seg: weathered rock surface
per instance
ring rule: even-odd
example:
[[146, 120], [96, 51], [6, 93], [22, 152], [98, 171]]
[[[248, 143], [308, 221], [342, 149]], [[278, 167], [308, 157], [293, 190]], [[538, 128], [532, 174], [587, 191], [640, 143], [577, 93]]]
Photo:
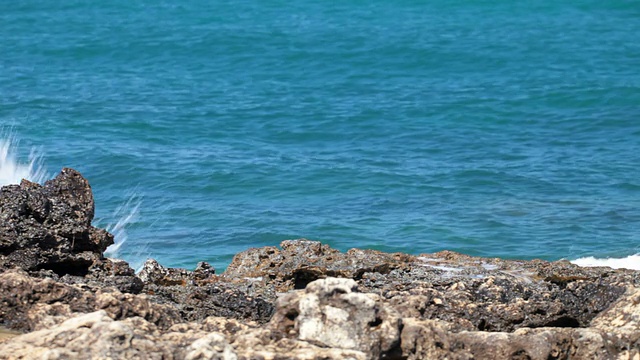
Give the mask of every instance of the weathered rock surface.
[[582, 268], [566, 262], [521, 261], [475, 258], [450, 252], [414, 256], [405, 254], [390, 254], [372, 250], [351, 249], [344, 254], [316, 241], [283, 241], [281, 250], [274, 247], [251, 249], [236, 256], [224, 276], [228, 278], [247, 277], [263, 279], [264, 286], [273, 286], [280, 292], [303, 288], [312, 280], [336, 276], [354, 279], [364, 291], [379, 294], [405, 317], [424, 319], [439, 319], [449, 322], [454, 330], [511, 331], [521, 327], [586, 327], [594, 317], [622, 295], [628, 285], [637, 286], [640, 281], [639, 272], [601, 268]]
[[223, 334], [212, 332], [198, 332], [184, 333], [168, 332], [161, 334], [154, 325], [138, 317], [131, 317], [121, 321], [115, 321], [103, 310], [72, 318], [51, 329], [37, 331], [23, 335], [6, 344], [3, 348], [7, 355], [6, 359], [34, 359], [38, 358], [53, 359], [103, 359], [107, 358], [130, 359], [136, 358], [145, 359], [238, 359]]
[[303, 291], [289, 293], [278, 300], [278, 310], [270, 324], [289, 337], [330, 348], [341, 348], [368, 353], [369, 358], [388, 358], [397, 357], [400, 343], [401, 319], [395, 309], [385, 305], [380, 297], [374, 294], [361, 293], [357, 291], [357, 284], [353, 279], [335, 278], [328, 278], [310, 283]]
[[141, 317], [162, 328], [167, 328], [177, 322], [183, 321], [178, 312], [174, 307], [153, 303], [147, 296], [122, 293], [113, 288], [96, 288], [85, 285], [79, 286], [66, 284], [50, 279], [35, 278], [20, 270], [11, 270], [0, 274], [0, 323], [4, 326], [17, 330], [30, 331], [55, 325], [68, 318], [77, 314], [92, 312], [98, 310], [104, 310], [115, 319], [120, 319], [135, 316]]
[[96, 281], [100, 283], [108, 282], [122, 290], [135, 293], [141, 291], [142, 283], [126, 263], [116, 266], [104, 260], [103, 253], [107, 247], [113, 243], [113, 236], [106, 231], [92, 226], [95, 207], [91, 188], [87, 180], [78, 172], [72, 169], [65, 168], [55, 179], [47, 181], [44, 186], [24, 180], [18, 185], [3, 186], [0, 192], [0, 270], [19, 268], [28, 272], [32, 275], [57, 278], [66, 277], [68, 282], [77, 282]]
[[124, 261], [104, 258], [103, 253], [114, 237], [91, 225], [95, 206], [89, 184], [78, 172], [65, 168], [59, 176], [42, 186], [28, 182], [1, 188], [0, 195], [0, 329], [0, 359], [101, 359], [106, 358], [195, 359], [640, 359], [640, 272], [605, 268], [582, 268], [566, 262], [514, 261], [471, 257], [450, 252], [416, 255], [383, 253], [378, 251], [353, 249], [343, 253], [317, 241], [289, 240], [276, 247], [250, 249], [237, 255], [225, 273], [218, 275], [207, 263], [199, 263], [195, 271], [167, 268], [150, 259], [137, 276]]
[[179, 310], [186, 321], [200, 320], [210, 316], [221, 316], [264, 323], [270, 319], [274, 309], [275, 291], [256, 291], [250, 279], [239, 279], [235, 281], [227, 281], [215, 276], [212, 268], [206, 263], [200, 263], [194, 272], [183, 269], [165, 268], [154, 260], [150, 259], [144, 264], [139, 276], [145, 284], [144, 292], [153, 295], [156, 301], [166, 304], [170, 304]]

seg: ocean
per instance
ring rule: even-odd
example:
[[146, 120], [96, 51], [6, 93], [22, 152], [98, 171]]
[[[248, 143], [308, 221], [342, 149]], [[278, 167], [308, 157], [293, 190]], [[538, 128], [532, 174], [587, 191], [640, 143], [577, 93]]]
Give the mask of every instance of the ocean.
[[24, 177], [41, 183], [66, 167], [76, 168], [91, 182], [96, 202], [95, 226], [106, 227], [116, 235], [116, 244], [107, 252], [138, 267], [150, 256], [171, 267], [194, 268], [198, 261], [208, 261], [221, 272], [237, 252], [302, 237], [321, 241], [341, 250], [357, 247], [414, 254], [450, 250], [478, 256], [522, 259], [571, 260], [579, 264], [640, 268], [640, 3], [631, 0], [517, 1], [433, 0], [366, 1], [190, 0], [36, 1], [0, 2], [0, 184], [15, 183]]

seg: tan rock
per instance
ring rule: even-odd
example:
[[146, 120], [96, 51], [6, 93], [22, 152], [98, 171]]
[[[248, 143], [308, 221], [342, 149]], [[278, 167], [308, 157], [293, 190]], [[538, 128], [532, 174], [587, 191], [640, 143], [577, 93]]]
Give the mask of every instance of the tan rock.
[[640, 336], [640, 288], [629, 287], [626, 293], [606, 310], [595, 317], [591, 324], [595, 328], [601, 329], [606, 331], [615, 332], [620, 332], [626, 335], [633, 336]]
[[328, 278], [311, 282], [305, 290], [287, 294], [278, 301], [276, 313], [269, 325], [296, 339], [325, 347], [363, 351], [370, 359], [382, 357], [398, 349], [400, 337], [400, 319], [395, 310], [384, 305], [379, 296], [372, 294], [358, 293], [356, 282], [350, 279]]

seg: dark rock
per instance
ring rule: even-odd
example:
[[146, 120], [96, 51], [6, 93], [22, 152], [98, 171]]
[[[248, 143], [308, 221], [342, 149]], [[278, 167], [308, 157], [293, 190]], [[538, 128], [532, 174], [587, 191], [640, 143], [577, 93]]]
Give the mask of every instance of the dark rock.
[[113, 236], [102, 229], [94, 228], [91, 224], [94, 214], [94, 203], [91, 189], [87, 181], [76, 170], [65, 168], [55, 179], [47, 181], [44, 186], [23, 180], [21, 184], [2, 187], [0, 191], [0, 269], [18, 267], [27, 271], [50, 270], [60, 276], [67, 275], [86, 275], [90, 266], [101, 257], [103, 252], [113, 241]]
[[351, 249], [346, 254], [319, 242], [301, 239], [299, 240], [286, 240], [281, 243], [282, 250], [272, 247], [267, 247], [249, 250], [236, 255], [223, 275], [228, 278], [250, 277], [255, 278], [264, 278], [279, 291], [283, 292], [295, 289], [304, 289], [307, 284], [317, 279], [329, 277], [341, 277], [359, 279], [366, 273], [386, 274], [395, 269], [405, 267], [405, 262], [415, 258], [409, 255], [399, 253], [389, 254], [371, 250]]
[[210, 265], [209, 263], [205, 262], [199, 262], [196, 266], [195, 270], [194, 271], [194, 277], [198, 280], [205, 280], [216, 274], [215, 268]]
[[405, 316], [423, 319], [438, 319], [450, 322], [455, 330], [510, 331], [523, 327], [586, 327], [594, 317], [617, 299], [626, 290], [622, 284], [639, 283], [634, 271], [626, 277], [619, 271], [612, 275], [610, 269], [593, 269], [581, 268], [566, 262], [550, 263], [542, 261], [529, 262], [474, 258], [450, 252], [413, 256], [405, 254], [388, 254], [377, 251], [353, 249], [343, 254], [320, 243], [303, 239], [298, 241], [285, 241], [281, 244], [282, 250], [272, 247], [251, 249], [236, 256], [223, 277], [234, 278], [250, 276], [265, 279], [265, 286], [284, 292], [305, 287], [310, 281], [335, 276], [357, 280], [364, 291], [380, 294]]
[[68, 274], [60, 277], [60, 281], [69, 284], [87, 284], [96, 287], [113, 287], [124, 293], [128, 293], [137, 294], [141, 292], [144, 286], [143, 282], [139, 277], [135, 275], [135, 271], [130, 267], [128, 263], [122, 260], [108, 258], [99, 261], [95, 261], [89, 268], [87, 273], [80, 276]]
[[148, 259], [138, 275], [145, 285], [144, 290], [147, 294], [152, 295], [156, 302], [167, 304], [171, 304], [179, 309], [184, 319], [188, 321], [200, 320], [210, 316], [220, 316], [237, 319], [257, 321], [263, 323], [269, 320], [273, 311], [274, 293], [265, 298], [265, 292], [258, 294], [251, 291], [252, 285], [251, 280], [242, 280], [230, 282], [215, 275], [213, 269], [205, 263], [200, 263], [194, 272], [183, 269], [165, 268], [153, 259]]
[[82, 177], [80, 173], [72, 169], [65, 168], [55, 179], [47, 181], [44, 186], [24, 180], [18, 185], [5, 186], [0, 191], [0, 271], [15, 268], [20, 268], [35, 276], [50, 277], [68, 283], [90, 283], [102, 286], [113, 286], [124, 292], [139, 293], [143, 286], [127, 263], [110, 261], [103, 258], [103, 253], [107, 247], [113, 243], [113, 236], [106, 231], [92, 226], [95, 208], [92, 192], [88, 181]]
[[152, 285], [165, 286], [179, 285], [184, 286], [188, 284], [192, 279], [192, 272], [185, 269], [175, 268], [167, 268], [161, 265], [155, 259], [148, 259], [144, 264], [138, 276], [143, 282], [148, 287]]

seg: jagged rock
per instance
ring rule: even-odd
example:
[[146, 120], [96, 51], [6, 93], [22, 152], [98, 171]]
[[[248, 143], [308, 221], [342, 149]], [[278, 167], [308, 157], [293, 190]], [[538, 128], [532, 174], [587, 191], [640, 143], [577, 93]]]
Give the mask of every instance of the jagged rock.
[[[159, 327], [141, 317], [133, 316], [116, 321], [107, 310], [78, 315], [67, 320], [0, 343], [0, 359], [63, 358], [92, 359], [105, 358], [222, 359], [507, 359], [634, 359], [640, 356], [640, 349], [635, 321], [639, 318], [638, 288], [629, 292], [593, 322], [600, 325], [590, 328], [522, 328], [513, 332], [453, 331], [447, 322], [439, 320], [421, 320], [413, 318], [401, 318], [379, 295], [359, 293], [355, 281], [349, 279], [328, 278], [312, 282], [305, 290], [292, 292], [278, 301], [276, 313], [270, 323], [263, 327], [256, 324], [247, 325], [231, 319], [211, 317], [199, 322], [177, 323], [170, 327]], [[617, 324], [610, 319], [622, 319], [627, 330], [619, 333]]]
[[367, 353], [367, 357], [371, 359], [394, 357], [399, 349], [400, 331], [401, 322], [397, 313], [390, 307], [385, 306], [377, 295], [358, 293], [355, 281], [350, 279], [328, 278], [311, 282], [305, 290], [288, 294], [278, 301], [277, 311], [270, 324], [287, 336], [312, 343], [323, 347], [356, 350]]
[[609, 269], [584, 269], [566, 262], [549, 263], [542, 261], [514, 261], [474, 258], [450, 252], [417, 256], [402, 254], [388, 254], [376, 251], [354, 249], [341, 253], [321, 243], [302, 239], [298, 241], [285, 241], [281, 244], [282, 250], [272, 247], [252, 249], [237, 255], [223, 277], [230, 279], [249, 276], [264, 279], [262, 287], [272, 287], [282, 292], [306, 286], [309, 281], [334, 276], [356, 279], [362, 291], [380, 294], [404, 316], [425, 319], [441, 319], [450, 323], [454, 330], [511, 331], [523, 327], [583, 327], [624, 293], [626, 284], [639, 284], [637, 272], [613, 271]]
[[267, 336], [274, 335], [268, 331], [258, 329], [242, 334], [233, 339], [231, 344], [237, 352], [239, 359], [289, 360], [363, 360], [367, 359], [366, 353], [361, 351], [338, 348], [329, 348], [315, 345], [309, 342], [285, 338], [271, 338]]
[[42, 270], [37, 273], [40, 277], [46, 277], [53, 278], [61, 282], [69, 284], [86, 284], [95, 287], [113, 287], [121, 292], [128, 293], [137, 294], [141, 292], [144, 286], [142, 280], [135, 275], [135, 271], [130, 267], [128, 263], [122, 260], [106, 258], [96, 261], [90, 266], [86, 275], [82, 276], [66, 274], [61, 277], [54, 273], [46, 273]]
[[[113, 237], [105, 231], [91, 226], [94, 213], [94, 201], [89, 183], [76, 170], [65, 168], [55, 179], [47, 181], [43, 186], [23, 180], [21, 184], [4, 186], [0, 192], [0, 252], [5, 255], [25, 249], [39, 248], [39, 258], [45, 258], [49, 251], [55, 251], [59, 256], [87, 251], [92, 253], [101, 254], [113, 241]], [[34, 266], [43, 268], [56, 266], [51, 263], [40, 261], [24, 264], [8, 261], [6, 265], [19, 266], [26, 270], [34, 270]], [[61, 267], [65, 263], [57, 263]], [[18, 260], [19, 255], [13, 259]]]
[[106, 259], [103, 261], [95, 262], [89, 269], [88, 273], [85, 277], [84, 281], [89, 282], [90, 285], [106, 287], [104, 286], [112, 286], [122, 292], [136, 294], [141, 292], [144, 286], [142, 281], [135, 273], [134, 269], [131, 268], [128, 263], [122, 260], [114, 259]]
[[136, 293], [142, 289], [142, 284], [134, 275], [127, 263], [116, 264], [106, 261], [103, 257], [103, 253], [107, 247], [113, 243], [113, 236], [103, 229], [96, 228], [91, 225], [94, 215], [94, 201], [90, 185], [80, 173], [65, 167], [57, 177], [46, 182], [44, 186], [24, 180], [18, 185], [4, 186], [0, 191], [0, 271], [17, 267], [26, 271], [33, 275], [56, 278], [67, 277], [66, 282], [77, 282], [92, 281], [107, 285], [115, 286], [119, 290]]
[[120, 359], [210, 359], [225, 360], [248, 359], [306, 359], [365, 360], [364, 353], [349, 350], [323, 348], [304, 342], [281, 340], [274, 343], [266, 340], [262, 329], [251, 329], [234, 336], [225, 335], [218, 332], [203, 332], [196, 323], [189, 324], [197, 330], [186, 332], [162, 332], [152, 324], [138, 317], [114, 321], [103, 310], [71, 318], [54, 328], [41, 330], [15, 337], [4, 343], [0, 342], [0, 358], [10, 360], [41, 359], [103, 359], [107, 358]]
[[414, 257], [404, 254], [389, 254], [371, 250], [351, 249], [346, 254], [319, 242], [301, 239], [283, 241], [280, 245], [282, 250], [272, 247], [254, 248], [236, 255], [223, 276], [230, 278], [239, 278], [243, 277], [256, 278], [265, 278], [281, 292], [285, 292], [294, 289], [304, 289], [307, 284], [317, 279], [328, 277], [341, 277], [357, 279], [361, 278], [364, 273], [371, 272], [385, 274], [396, 268], [403, 267], [403, 263]]
[[627, 350], [635, 349], [636, 354], [640, 354], [640, 288], [634, 287], [629, 287], [626, 292], [618, 301], [594, 318], [590, 325], [592, 329], [597, 329], [610, 334], [614, 334], [623, 341], [612, 342], [625, 345], [621, 348], [616, 349], [622, 354]]
[[29, 331], [55, 325], [78, 313], [87, 313], [102, 309], [115, 319], [139, 316], [162, 328], [166, 328], [183, 320], [177, 310], [171, 307], [151, 302], [146, 296], [140, 295], [124, 294], [112, 288], [101, 289], [91, 287], [87, 285], [70, 285], [57, 282], [51, 279], [41, 279], [30, 277], [27, 273], [16, 270], [10, 270], [0, 274], [0, 303], [2, 307], [0, 311], [0, 324], [16, 330]]
[[278, 247], [251, 249], [237, 255], [225, 273], [218, 276], [207, 263], [199, 263], [195, 271], [167, 268], [150, 259], [137, 277], [126, 262], [103, 258], [103, 251], [114, 239], [105, 231], [90, 226], [95, 207], [88, 182], [75, 170], [67, 169], [43, 186], [25, 181], [0, 189], [0, 328], [32, 333], [0, 337], [0, 359], [56, 358], [275, 359], [640, 359], [640, 271], [582, 268], [565, 261], [518, 261], [472, 257], [447, 251], [423, 255], [389, 254], [377, 251], [353, 249], [344, 253], [318, 242], [306, 240], [286, 240]]
[[[177, 347], [183, 344], [160, 341], [160, 334], [154, 325], [138, 317], [130, 318], [120, 321], [115, 321], [104, 311], [99, 311], [72, 318], [53, 328], [37, 331], [17, 337], [8, 342], [0, 345], [0, 351], [5, 359], [103, 359], [107, 358], [120, 359], [183, 359], [190, 355], [195, 360], [199, 354], [215, 355], [215, 345], [196, 343], [202, 339], [197, 340], [184, 350]], [[220, 359], [235, 359], [232, 357], [224, 357], [226, 348], [223, 348]], [[224, 346], [224, 342], [218, 345]]]
[[211, 276], [216, 274], [215, 268], [210, 265], [209, 263], [202, 261], [197, 264], [195, 269], [193, 273], [194, 273], [194, 277], [198, 280], [205, 280]]
[[144, 264], [138, 275], [144, 284], [149, 285], [169, 286], [176, 285], [184, 286], [193, 281], [193, 273], [185, 269], [175, 268], [167, 268], [161, 265], [155, 259], [148, 259]]
[[0, 345], [0, 350], [6, 359], [70, 359], [127, 358], [139, 357], [160, 358], [171, 353], [163, 349], [156, 349], [151, 339], [143, 335], [146, 329], [141, 329], [141, 323], [134, 327], [130, 325], [130, 320], [126, 322], [114, 322], [104, 311], [100, 311], [69, 319], [53, 329], [46, 329], [19, 336], [11, 341]]
[[210, 266], [200, 264], [198, 269], [194, 272], [183, 269], [165, 268], [152, 258], [145, 262], [142, 269], [138, 275], [145, 285], [145, 292], [153, 297], [158, 302], [175, 306], [179, 310], [186, 321], [200, 320], [212, 316], [221, 316], [238, 319], [257, 321], [263, 323], [267, 322], [271, 317], [273, 310], [274, 292], [269, 298], [265, 298], [265, 293], [255, 294], [251, 293], [251, 280], [245, 279], [233, 282], [225, 281], [213, 274]]
[[215, 275], [215, 270], [211, 265], [206, 262], [199, 262], [193, 272], [182, 268], [168, 268], [161, 265], [154, 259], [147, 259], [139, 273], [137, 275], [145, 285], [170, 286], [177, 285], [181, 286], [192, 285], [197, 285], [199, 286], [218, 281], [218, 279]]

